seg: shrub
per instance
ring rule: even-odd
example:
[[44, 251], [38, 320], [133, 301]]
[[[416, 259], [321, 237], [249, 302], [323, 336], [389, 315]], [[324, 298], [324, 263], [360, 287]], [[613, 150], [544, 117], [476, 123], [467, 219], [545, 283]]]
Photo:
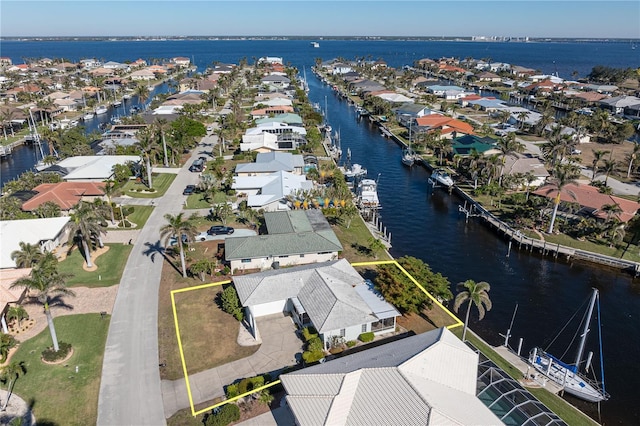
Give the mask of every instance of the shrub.
[[311, 338], [307, 343], [307, 350], [312, 352], [316, 352], [318, 351], [322, 352], [323, 348], [323, 344], [320, 338], [316, 336], [316, 337]]
[[229, 399], [233, 398], [239, 395], [238, 390], [238, 385], [236, 384], [231, 384], [226, 387], [225, 392], [226, 398]]
[[323, 358], [324, 358], [324, 353], [321, 351], [304, 351], [302, 355], [304, 362], [308, 364], [311, 363], [316, 362]]
[[302, 331], [303, 337], [305, 342], [309, 342], [312, 338], [318, 337], [318, 334], [314, 327], [304, 327]]
[[204, 422], [206, 426], [225, 426], [240, 419], [240, 410], [238, 406], [231, 403], [227, 403], [221, 407], [217, 411], [212, 411], [212, 413], [208, 415]]
[[56, 352], [52, 347], [46, 349], [42, 352], [42, 356], [43, 360], [50, 362], [54, 362], [63, 359], [67, 356], [71, 349], [71, 344], [63, 342], [59, 342], [59, 351]]
[[353, 340], [349, 340], [351, 341], [347, 341], [346, 344], [348, 348], [352, 348], [352, 347], [356, 346], [357, 342]]
[[370, 342], [374, 340], [374, 333], [372, 332], [367, 332], [359, 335], [358, 338], [361, 341], [365, 343]]
[[239, 382], [237, 386], [238, 394], [241, 395], [247, 392], [250, 392], [262, 386], [265, 384], [265, 380], [263, 376], [257, 376], [255, 377], [247, 378], [243, 379]]
[[152, 192], [156, 192], [156, 189], [154, 188], [149, 188], [148, 191], [149, 192], [154, 193]]
[[337, 347], [333, 347], [328, 351], [332, 354], [336, 354], [339, 353], [343, 351], [343, 348]]
[[224, 289], [220, 296], [220, 305], [223, 311], [228, 313], [234, 316], [238, 321], [242, 320], [244, 314], [243, 313], [236, 290], [233, 286], [229, 286], [225, 289]]

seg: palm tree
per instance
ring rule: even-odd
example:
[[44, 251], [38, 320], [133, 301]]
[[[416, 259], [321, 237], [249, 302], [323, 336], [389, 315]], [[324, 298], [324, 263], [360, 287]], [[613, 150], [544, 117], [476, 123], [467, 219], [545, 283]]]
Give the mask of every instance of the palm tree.
[[144, 109], [146, 109], [146, 105], [145, 104], [150, 95], [150, 92], [148, 86], [143, 84], [138, 84], [134, 90], [134, 95], [138, 97], [139, 102], [143, 105]]
[[17, 327], [20, 328], [21, 324], [20, 324], [23, 319], [28, 319], [29, 317], [28, 313], [24, 307], [20, 305], [14, 305], [10, 306], [7, 312], [6, 318], [9, 322], [15, 319], [17, 323]]
[[7, 388], [7, 396], [1, 411], [6, 411], [10, 398], [12, 394], [13, 386], [15, 382], [19, 377], [27, 372], [24, 361], [18, 362], [14, 361], [7, 365], [2, 368], [2, 377], [3, 381], [9, 380]]
[[[557, 190], [557, 194], [554, 199], [554, 207], [548, 231], [550, 235], [553, 231], [554, 224], [557, 215], [557, 211], [561, 200], [561, 195], [564, 190], [565, 192], [565, 187], [570, 184], [577, 185], [575, 179], [578, 175], [576, 172], [574, 167], [564, 166], [558, 166], [553, 172], [552, 177], [549, 181], [550, 188], [546, 192], [547, 195]], [[575, 199], [575, 194], [571, 191], [566, 191], [571, 197]]]
[[369, 240], [369, 249], [373, 254], [375, 259], [378, 259], [378, 253], [384, 250], [386, 250], [386, 246], [385, 245], [380, 239], [373, 237], [372, 236]]
[[609, 151], [599, 150], [593, 150], [594, 160], [593, 158], [592, 165], [592, 177], [591, 181], [593, 182], [594, 181], [597, 174], [598, 169], [598, 165], [599, 163], [602, 159]]
[[151, 160], [151, 156], [157, 152], [158, 146], [149, 131], [142, 131], [138, 133], [138, 141], [135, 145], [141, 152], [145, 160], [145, 166], [147, 173], [147, 184], [149, 188], [152, 188], [152, 177]]
[[167, 119], [156, 119], [154, 122], [154, 126], [156, 130], [160, 135], [162, 143], [164, 158], [164, 166], [168, 168], [168, 163], [167, 146], [165, 137], [165, 133], [169, 126]]
[[58, 271], [58, 260], [53, 253], [49, 252], [44, 255], [33, 269], [29, 276], [18, 279], [9, 288], [25, 288], [28, 290], [30, 303], [38, 303], [43, 305], [53, 343], [54, 350], [59, 352], [59, 347], [50, 307], [57, 305], [65, 305], [61, 297], [66, 295], [75, 296], [74, 292], [66, 287], [66, 280], [72, 276], [69, 274], [63, 274]]
[[353, 219], [358, 215], [359, 211], [356, 206], [352, 203], [347, 204], [344, 208], [340, 209], [340, 216], [345, 218], [347, 223], [346, 224], [346, 228], [349, 229]]
[[90, 248], [94, 238], [99, 238], [101, 233], [106, 233], [99, 224], [100, 220], [92, 207], [89, 203], [85, 203], [81, 201], [71, 215], [71, 224], [70, 233], [73, 237], [73, 244], [81, 244], [83, 249], [88, 268], [92, 267]]
[[608, 178], [611, 173], [615, 171], [617, 166], [617, 162], [614, 160], [609, 159], [611, 160], [604, 160], [603, 170], [605, 173], [605, 178], [604, 185], [607, 186]]
[[111, 220], [112, 224], [115, 224], [115, 220], [112, 202], [112, 197], [120, 190], [117, 186], [115, 181], [111, 180], [106, 180], [103, 190], [104, 194], [107, 196], [110, 215]]
[[506, 161], [506, 157], [512, 154], [524, 152], [525, 146], [516, 140], [515, 134], [510, 133], [505, 137], [499, 139], [497, 143], [497, 147], [502, 154], [501, 167], [500, 172], [499, 185], [502, 186], [502, 178], [504, 173], [504, 169]]
[[606, 214], [606, 217], [605, 222], [609, 222], [614, 218], [618, 216], [623, 210], [618, 204], [614, 203], [612, 204], [607, 204], [602, 206], [600, 210]]
[[42, 253], [40, 249], [37, 245], [33, 245], [29, 243], [21, 242], [19, 244], [20, 250], [16, 250], [11, 253], [11, 258], [16, 264], [16, 268], [26, 268], [31, 267], [38, 262], [41, 257], [42, 257]]
[[629, 155], [629, 163], [626, 177], [629, 178], [631, 173], [632, 168], [637, 159], [638, 152], [640, 152], [640, 144], [636, 143], [634, 143], [632, 152]]
[[182, 239], [182, 234], [186, 235], [188, 240], [193, 240], [196, 232], [196, 229], [193, 223], [193, 219], [198, 216], [195, 214], [188, 219], [184, 219], [183, 216], [184, 213], [180, 213], [174, 216], [170, 214], [166, 214], [164, 217], [168, 223], [160, 229], [161, 237], [165, 240], [165, 244], [172, 237], [176, 238], [176, 243], [179, 247], [182, 270], [182, 274], [185, 279], [187, 276], [187, 271], [185, 261], [184, 249]]
[[492, 307], [492, 303], [488, 295], [490, 288], [490, 284], [483, 281], [477, 283], [473, 280], [466, 280], [468, 281], [458, 283], [457, 285], [458, 293], [455, 298], [453, 307], [456, 314], [463, 303], [468, 302], [467, 312], [465, 318], [462, 339], [463, 343], [465, 341], [471, 307], [472, 303], [475, 305], [479, 313], [479, 320], [483, 320], [486, 311], [490, 311]]

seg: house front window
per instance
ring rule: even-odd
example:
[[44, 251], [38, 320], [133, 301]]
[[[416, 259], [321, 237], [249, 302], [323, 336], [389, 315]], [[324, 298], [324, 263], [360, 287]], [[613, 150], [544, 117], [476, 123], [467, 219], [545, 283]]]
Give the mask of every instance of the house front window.
[[251, 259], [243, 259], [242, 258], [241, 263], [250, 263], [251, 261]]

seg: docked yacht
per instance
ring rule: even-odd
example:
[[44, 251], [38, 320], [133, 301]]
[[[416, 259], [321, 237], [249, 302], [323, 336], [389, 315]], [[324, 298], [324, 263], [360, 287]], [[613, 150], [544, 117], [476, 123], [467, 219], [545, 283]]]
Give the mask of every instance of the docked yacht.
[[105, 106], [101, 105], [97, 107], [96, 106], [95, 113], [96, 115], [100, 115], [104, 114], [108, 112], [108, 108]]
[[429, 177], [429, 182], [434, 186], [443, 186], [450, 190], [454, 186], [454, 182], [450, 175], [443, 169], [437, 169], [433, 171], [433, 172], [430, 178]]
[[82, 116], [83, 120], [89, 120], [94, 118], [95, 114], [94, 112], [90, 112], [86, 113]]
[[379, 198], [377, 192], [377, 182], [372, 179], [363, 179], [359, 182], [356, 193], [358, 206], [362, 209], [366, 209], [371, 210], [380, 208]]

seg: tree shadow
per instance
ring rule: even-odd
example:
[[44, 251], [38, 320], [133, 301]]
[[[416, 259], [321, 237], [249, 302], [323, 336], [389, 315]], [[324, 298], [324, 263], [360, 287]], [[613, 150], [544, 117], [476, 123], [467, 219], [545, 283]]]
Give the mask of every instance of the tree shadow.
[[144, 242], [146, 249], [142, 254], [150, 258], [152, 262], [155, 262], [156, 255], [160, 255], [165, 260], [173, 267], [176, 272], [183, 274], [179, 267], [171, 260], [167, 254], [168, 250], [163, 246], [160, 240], [153, 243], [151, 242]]
[[353, 248], [358, 252], [358, 254], [370, 257], [373, 256], [373, 251], [369, 248], [358, 243], [352, 243], [351, 246]]

